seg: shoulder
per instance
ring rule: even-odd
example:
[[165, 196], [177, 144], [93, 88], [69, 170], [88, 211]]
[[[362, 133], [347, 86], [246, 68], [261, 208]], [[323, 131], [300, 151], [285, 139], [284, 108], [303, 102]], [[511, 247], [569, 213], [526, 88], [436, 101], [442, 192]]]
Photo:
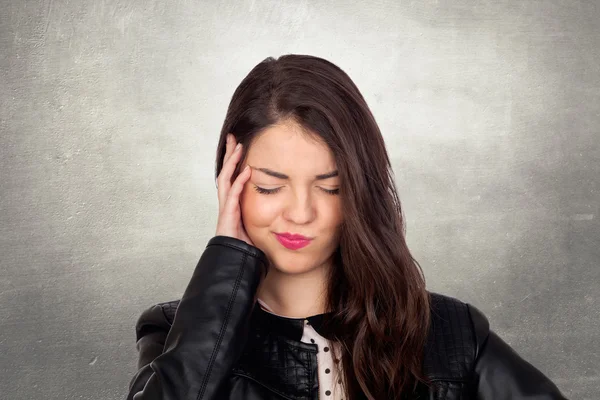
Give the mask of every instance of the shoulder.
[[138, 318], [135, 327], [137, 348], [139, 353], [138, 362], [138, 369], [148, 364], [159, 355], [162, 353], [163, 347], [173, 322], [179, 300], [165, 302], [156, 304], [144, 309]]
[[165, 302], [155, 304], [143, 310], [136, 323], [136, 331], [138, 340], [150, 331], [156, 330], [158, 328], [164, 328], [169, 329], [174, 319], [177, 308], [179, 304], [179, 300], [175, 300], [171, 301]]
[[441, 379], [468, 380], [476, 359], [489, 333], [489, 323], [487, 318], [482, 312], [472, 305], [453, 297], [438, 293], [430, 292], [430, 307], [431, 311], [430, 328], [425, 350], [424, 368], [430, 379]]

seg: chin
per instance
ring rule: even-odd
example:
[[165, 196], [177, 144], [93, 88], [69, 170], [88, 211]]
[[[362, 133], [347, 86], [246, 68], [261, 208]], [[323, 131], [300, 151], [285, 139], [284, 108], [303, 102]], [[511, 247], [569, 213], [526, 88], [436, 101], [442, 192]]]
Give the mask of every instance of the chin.
[[287, 250], [278, 243], [276, 249], [270, 248], [265, 252], [270, 261], [272, 267], [278, 271], [285, 274], [304, 274], [319, 269], [325, 262], [314, 251], [310, 253], [303, 253], [300, 251]]
[[272, 258], [270, 258], [272, 267], [273, 268], [282, 273], [289, 274], [300, 274], [308, 272], [316, 268], [314, 263], [307, 262], [303, 257], [297, 255], [293, 256], [281, 257], [275, 256]]

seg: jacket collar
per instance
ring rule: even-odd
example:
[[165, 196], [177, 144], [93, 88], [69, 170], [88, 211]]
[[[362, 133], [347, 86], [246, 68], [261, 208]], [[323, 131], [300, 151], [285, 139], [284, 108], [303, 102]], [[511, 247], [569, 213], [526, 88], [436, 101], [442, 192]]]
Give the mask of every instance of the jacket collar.
[[324, 324], [325, 318], [333, 313], [318, 314], [304, 318], [290, 318], [277, 315], [269, 312], [263, 309], [257, 301], [252, 312], [251, 321], [252, 325], [261, 330], [277, 334], [285, 337], [291, 340], [300, 341], [303, 335], [305, 320], [313, 327], [317, 333], [327, 339], [332, 340], [332, 338], [325, 328]]

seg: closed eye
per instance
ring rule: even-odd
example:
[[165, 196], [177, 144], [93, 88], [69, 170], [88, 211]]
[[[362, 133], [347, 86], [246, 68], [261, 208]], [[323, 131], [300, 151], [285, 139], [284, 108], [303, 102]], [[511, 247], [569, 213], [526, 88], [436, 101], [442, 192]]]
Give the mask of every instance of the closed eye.
[[[259, 193], [262, 194], [274, 194], [280, 191], [281, 187], [276, 188], [272, 189], [268, 189], [264, 188], [254, 185], [255, 190]], [[320, 187], [318, 188], [322, 190], [322, 191], [328, 194], [333, 195], [338, 195], [339, 193], [339, 188], [333, 189], [327, 189]]]
[[266, 189], [255, 185], [254, 187], [257, 192], [263, 194], [273, 194], [278, 192], [281, 188], [282, 187], [271, 189]]
[[332, 195], [336, 195], [339, 194], [340, 189], [338, 188], [334, 189], [330, 189], [320, 188], [322, 190], [327, 193]]

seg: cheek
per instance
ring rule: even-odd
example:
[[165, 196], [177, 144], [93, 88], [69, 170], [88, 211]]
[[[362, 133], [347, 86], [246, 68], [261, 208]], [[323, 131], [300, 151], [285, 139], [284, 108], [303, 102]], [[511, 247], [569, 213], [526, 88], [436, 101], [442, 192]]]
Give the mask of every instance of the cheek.
[[340, 200], [337, 197], [334, 201], [329, 202], [324, 206], [325, 212], [322, 214], [326, 216], [326, 220], [325, 222], [328, 227], [333, 231], [337, 231], [343, 221], [343, 214]]
[[267, 198], [267, 196], [256, 193], [250, 188], [247, 187], [242, 194], [241, 199], [241, 205], [242, 219], [244, 224], [247, 229], [266, 227], [269, 227], [276, 217], [277, 213], [277, 208], [273, 201]]

